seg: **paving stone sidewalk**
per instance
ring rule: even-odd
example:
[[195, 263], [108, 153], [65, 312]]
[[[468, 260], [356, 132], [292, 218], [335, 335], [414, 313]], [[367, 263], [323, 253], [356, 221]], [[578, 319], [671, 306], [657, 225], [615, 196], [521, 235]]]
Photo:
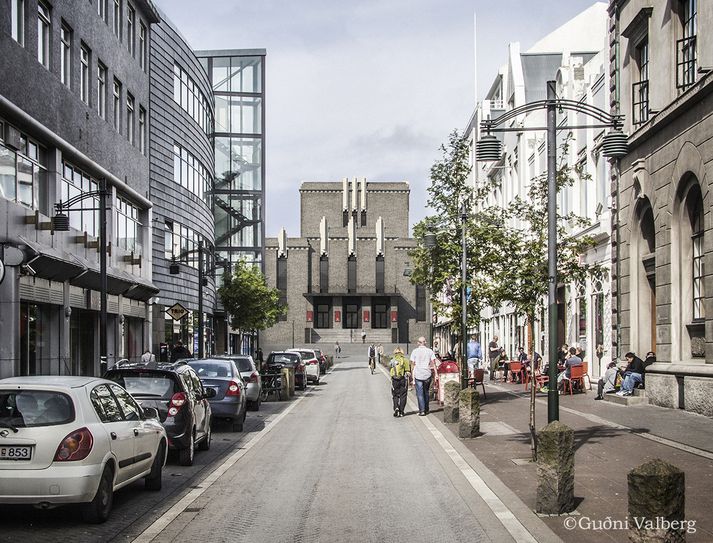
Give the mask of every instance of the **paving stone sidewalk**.
[[[626, 407], [594, 400], [595, 392], [560, 397], [560, 420], [575, 430], [575, 469], [576, 525], [565, 516], [543, 518], [547, 525], [565, 541], [600, 543], [604, 541], [628, 542], [627, 530], [594, 530], [591, 526], [608, 518], [623, 521], [627, 519], [627, 474], [629, 470], [653, 458], [661, 458], [682, 469], [686, 475], [686, 520], [695, 521], [696, 534], [687, 534], [687, 542], [713, 542], [713, 491], [713, 420], [683, 411], [647, 406]], [[528, 460], [531, 455], [528, 425], [529, 397], [520, 385], [499, 383], [494, 386], [486, 384], [487, 399], [481, 399], [481, 437], [462, 440], [470, 450], [534, 511], [536, 487], [536, 466]], [[546, 394], [538, 394], [536, 425], [539, 429], [547, 423]], [[458, 424], [447, 424], [448, 428], [458, 435]], [[442, 411], [438, 409], [431, 412], [442, 420]], [[700, 449], [699, 454], [694, 454], [686, 448]], [[571, 521], [575, 529], [567, 529]]]

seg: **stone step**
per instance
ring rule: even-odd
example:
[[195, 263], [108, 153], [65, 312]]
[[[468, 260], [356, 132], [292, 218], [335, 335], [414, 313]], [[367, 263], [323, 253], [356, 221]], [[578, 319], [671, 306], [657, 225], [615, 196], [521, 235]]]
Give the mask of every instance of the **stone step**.
[[642, 395], [620, 396], [613, 394], [604, 394], [604, 400], [613, 403], [620, 405], [626, 406], [648, 404], [648, 398]]

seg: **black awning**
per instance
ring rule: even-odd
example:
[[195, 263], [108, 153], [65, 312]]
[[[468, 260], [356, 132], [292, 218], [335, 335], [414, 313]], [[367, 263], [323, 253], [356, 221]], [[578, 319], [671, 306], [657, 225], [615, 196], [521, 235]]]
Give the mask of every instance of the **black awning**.
[[151, 298], [161, 292], [159, 288], [149, 281], [139, 277], [131, 288], [125, 293], [126, 297], [146, 302]]
[[35, 276], [54, 281], [65, 281], [82, 273], [85, 268], [73, 258], [73, 256], [60, 250], [20, 237], [21, 242], [27, 255], [27, 264], [34, 273]]
[[[98, 262], [88, 260], [82, 257], [75, 255], [71, 255], [75, 260], [83, 265], [83, 272], [70, 279], [70, 284], [83, 288], [99, 291], [101, 289], [100, 274], [100, 266]], [[109, 294], [116, 295], [124, 294], [137, 283], [137, 278], [119, 269], [107, 267], [107, 291]]]

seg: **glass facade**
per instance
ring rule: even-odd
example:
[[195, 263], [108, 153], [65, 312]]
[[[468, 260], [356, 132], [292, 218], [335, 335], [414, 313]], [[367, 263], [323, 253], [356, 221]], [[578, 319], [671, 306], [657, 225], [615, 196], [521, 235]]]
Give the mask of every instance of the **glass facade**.
[[215, 218], [215, 243], [218, 254], [232, 262], [242, 260], [262, 266], [264, 242], [264, 99], [264, 51], [222, 51], [218, 52], [198, 52], [197, 56], [210, 76], [215, 98], [214, 131], [215, 174], [212, 206]]

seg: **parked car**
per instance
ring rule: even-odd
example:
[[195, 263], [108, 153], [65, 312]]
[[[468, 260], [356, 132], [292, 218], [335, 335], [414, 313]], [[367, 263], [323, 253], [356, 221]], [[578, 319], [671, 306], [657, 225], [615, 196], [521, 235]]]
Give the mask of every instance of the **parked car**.
[[265, 364], [268, 372], [279, 372], [284, 367], [293, 367], [295, 370], [295, 387], [305, 391], [307, 384], [306, 371], [305, 366], [298, 352], [278, 351], [270, 353]]
[[211, 443], [211, 408], [208, 400], [216, 395], [215, 389], [205, 389], [193, 368], [182, 360], [175, 363], [159, 365], [155, 370], [142, 367], [129, 367], [113, 368], [105, 373], [105, 378], [120, 384], [144, 407], [155, 408], [158, 412], [160, 421], [166, 430], [169, 449], [178, 450], [180, 465], [193, 465], [195, 447], [201, 450], [209, 450]]
[[247, 387], [246, 397], [247, 401], [248, 409], [258, 411], [261, 403], [262, 389], [262, 378], [252, 357], [248, 355], [217, 356], [218, 359], [228, 359], [234, 362], [241, 376]]
[[106, 521], [111, 511], [114, 491], [144, 477], [147, 490], [160, 490], [167, 449], [167, 436], [155, 409], [141, 408], [125, 389], [113, 382], [93, 377], [32, 376], [0, 379], [0, 504], [29, 504], [43, 508], [72, 503], [80, 503], [83, 517], [87, 522], [100, 523]]
[[319, 385], [321, 372], [320, 363], [320, 357], [317, 355], [315, 350], [299, 348], [300, 349], [288, 349], [287, 352], [294, 352], [299, 353], [305, 366], [306, 377], [308, 382], [313, 382]]
[[247, 395], [246, 386], [235, 363], [229, 359], [210, 358], [193, 360], [188, 363], [195, 371], [205, 388], [215, 390], [215, 396], [209, 400], [211, 407], [213, 418], [217, 417], [227, 419], [230, 423], [233, 431], [243, 431], [247, 408]]
[[323, 376], [326, 372], [328, 368], [328, 360], [326, 356], [321, 350], [317, 349], [314, 350], [316, 351], [314, 351], [318, 358], [320, 367], [320, 372]]

